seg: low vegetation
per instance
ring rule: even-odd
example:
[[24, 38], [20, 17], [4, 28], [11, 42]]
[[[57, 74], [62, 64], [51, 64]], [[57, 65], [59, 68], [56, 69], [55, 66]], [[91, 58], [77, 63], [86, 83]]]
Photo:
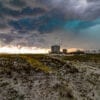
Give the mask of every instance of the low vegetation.
[[100, 54], [84, 54], [82, 55], [77, 55], [63, 56], [62, 58], [63, 60], [76, 61], [86, 62], [90, 61], [95, 62], [100, 62]]
[[21, 58], [26, 59], [27, 62], [34, 68], [36, 69], [34, 70], [40, 70], [46, 73], [50, 73], [54, 70], [49, 67], [45, 65], [44, 65], [40, 62], [31, 56], [26, 56], [22, 55], [19, 57], [23, 57]]

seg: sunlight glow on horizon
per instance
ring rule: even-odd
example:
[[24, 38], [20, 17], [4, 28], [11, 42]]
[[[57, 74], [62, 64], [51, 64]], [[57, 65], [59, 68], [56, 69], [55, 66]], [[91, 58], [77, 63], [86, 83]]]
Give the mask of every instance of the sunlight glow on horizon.
[[48, 53], [48, 49], [39, 48], [35, 47], [22, 47], [10, 46], [6, 46], [4, 47], [0, 47], [0, 53], [5, 53], [14, 54], [12, 53], [19, 54], [24, 54], [29, 53], [34, 54], [39, 53], [37, 54], [42, 53]]
[[79, 48], [70, 48], [69, 47], [68, 52], [74, 52], [78, 50], [82, 50], [83, 52], [83, 49]]
[[[50, 49], [41, 48], [33, 47], [27, 47], [13, 46], [3, 46], [5, 47], [0, 47], [0, 53], [4, 53], [13, 54], [42, 54], [49, 53]], [[82, 50], [84, 49], [76, 48], [71, 48], [67, 49], [68, 51], [69, 52], [73, 52], [78, 50]], [[62, 50], [61, 49], [61, 51], [62, 51]]]

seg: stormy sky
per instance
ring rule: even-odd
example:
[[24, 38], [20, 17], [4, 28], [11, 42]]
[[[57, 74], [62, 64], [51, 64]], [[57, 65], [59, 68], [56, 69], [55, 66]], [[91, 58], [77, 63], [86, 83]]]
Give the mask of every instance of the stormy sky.
[[0, 47], [3, 47], [8, 45], [15, 46], [28, 47], [47, 48], [54, 44], [61, 43], [63, 48], [64, 47], [69, 48], [74, 48], [93, 49], [100, 49], [100, 0], [0, 0]]

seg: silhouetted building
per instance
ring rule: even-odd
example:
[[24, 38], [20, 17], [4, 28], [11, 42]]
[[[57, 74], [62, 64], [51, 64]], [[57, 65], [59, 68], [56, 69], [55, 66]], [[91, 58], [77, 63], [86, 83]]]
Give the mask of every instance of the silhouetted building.
[[60, 46], [58, 45], [54, 45], [52, 46], [51, 47], [51, 53], [59, 54], [60, 52]]
[[62, 51], [63, 54], [67, 54], [67, 49], [63, 49], [63, 53]]

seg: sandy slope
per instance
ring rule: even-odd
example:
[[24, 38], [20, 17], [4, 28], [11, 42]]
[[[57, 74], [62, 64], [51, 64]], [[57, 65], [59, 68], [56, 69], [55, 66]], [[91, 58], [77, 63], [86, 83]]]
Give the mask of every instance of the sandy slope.
[[100, 100], [100, 67], [96, 66], [96, 64], [93, 65], [97, 67], [94, 67], [92, 66], [88, 63], [84, 62], [80, 62], [74, 63], [76, 62], [63, 63], [57, 60], [52, 61], [52, 60], [48, 58], [44, 59], [40, 59], [43, 64], [48, 65], [48, 67], [57, 67], [56, 71], [55, 71], [52, 73], [46, 73], [42, 71], [37, 71], [26, 61], [22, 58], [18, 58], [14, 57], [13, 59], [9, 59], [4, 57], [5, 58], [0, 58], [0, 100]]

